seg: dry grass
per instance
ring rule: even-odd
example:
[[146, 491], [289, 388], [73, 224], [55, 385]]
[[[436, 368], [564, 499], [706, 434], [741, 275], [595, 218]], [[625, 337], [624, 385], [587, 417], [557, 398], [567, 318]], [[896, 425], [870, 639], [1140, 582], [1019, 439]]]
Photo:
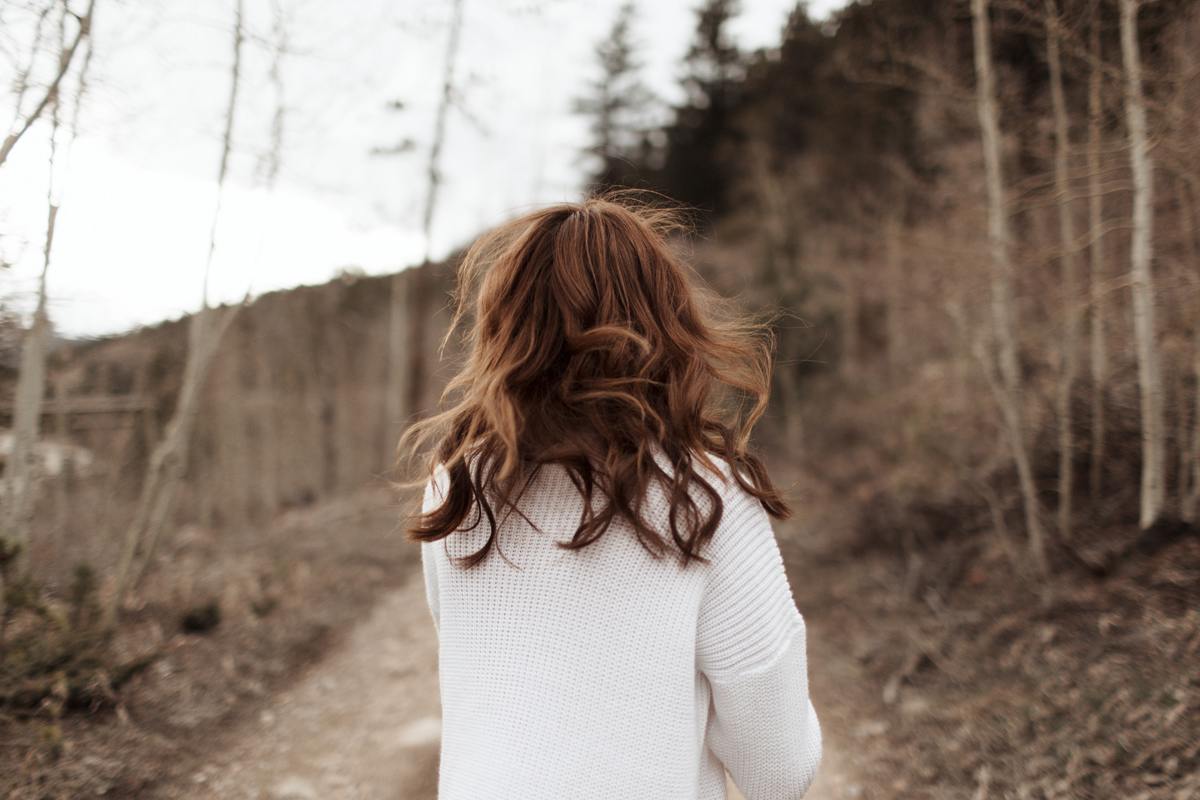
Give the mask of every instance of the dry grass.
[[[871, 798], [1128, 798], [1181, 800], [1200, 794], [1200, 531], [1179, 523], [1146, 537], [1127, 512], [1135, 497], [1118, 489], [1136, 478], [1136, 426], [1124, 425], [1125, 409], [1114, 406], [1109, 502], [1080, 510], [1077, 542], [1050, 547], [1052, 578], [1044, 585], [1014, 571], [985, 500], [962, 475], [961, 462], [994, 446], [994, 439], [978, 436], [905, 389], [890, 393], [834, 391], [810, 440], [799, 483], [806, 490], [800, 518], [784, 542], [797, 600], [810, 623], [813, 658], [830, 663], [814, 666], [814, 699], [827, 722], [826, 732], [852, 760], [856, 783], [844, 795]], [[1017, 545], [1022, 531], [1012, 476], [996, 460], [984, 475], [995, 488]], [[957, 436], [957, 453], [946, 447]]]
[[[239, 727], [343, 638], [383, 591], [400, 585], [416, 567], [419, 552], [398, 533], [399, 510], [390, 492], [374, 491], [284, 514], [276, 523], [244, 531], [241, 537], [220, 536], [195, 526], [182, 528], [166, 547], [159, 567], [125, 612], [124, 622], [112, 649], [118, 658], [159, 648], [164, 655], [105, 704], [56, 714], [45, 708], [35, 714], [0, 712], [0, 798], [69, 798], [97, 794], [113, 797], [135, 797], [185, 778], [203, 756], [238, 734]], [[182, 621], [188, 613], [213, 602], [220, 609], [220, 623], [205, 633], [185, 633]]]
[[946, 599], [931, 591], [921, 600], [906, 599], [899, 591], [904, 571], [902, 563], [882, 555], [818, 566], [793, 560], [793, 571], [811, 586], [828, 582], [821, 596], [809, 599], [813, 638], [831, 637], [818, 646], [854, 655], [861, 685], [815, 685], [817, 703], [837, 705], [819, 692], [838, 692], [843, 707], [829, 732], [858, 756], [856, 766], [866, 798], [1156, 798], [1180, 800], [1200, 792], [1200, 717], [1194, 708], [1200, 696], [1200, 611], [1200, 541], [1178, 541], [1155, 556], [1134, 558], [1117, 574], [1100, 580], [1080, 570], [1057, 573], [1055, 598], [1044, 606], [1035, 590], [1012, 579], [1002, 553], [983, 544], [960, 582]]

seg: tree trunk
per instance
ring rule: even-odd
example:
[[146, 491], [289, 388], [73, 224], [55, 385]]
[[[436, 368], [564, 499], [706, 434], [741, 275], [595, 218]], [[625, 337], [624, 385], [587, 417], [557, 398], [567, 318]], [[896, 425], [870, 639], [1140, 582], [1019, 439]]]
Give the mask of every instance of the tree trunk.
[[1106, 332], [1108, 298], [1105, 290], [1106, 270], [1104, 240], [1103, 188], [1101, 184], [1102, 124], [1102, 81], [1099, 6], [1097, 2], [1093, 4], [1090, 49], [1093, 62], [1089, 77], [1088, 115], [1089, 119], [1088, 176], [1090, 247], [1090, 292], [1091, 324], [1090, 328], [1091, 406], [1091, 439], [1089, 489], [1091, 502], [1094, 507], [1101, 499], [1106, 442], [1107, 353]]
[[273, 518], [280, 509], [280, 468], [278, 419], [281, 408], [278, 398], [283, 388], [276, 385], [275, 372], [269, 355], [271, 340], [265, 333], [265, 321], [257, 330], [256, 358], [258, 377], [255, 408], [259, 422], [258, 426], [260, 439], [258, 489], [258, 504], [268, 520]]
[[804, 425], [800, 392], [798, 385], [799, 381], [791, 364], [777, 365], [775, 374], [783, 393], [785, 434], [787, 438], [787, 449], [794, 463], [798, 465], [804, 454]]
[[[1181, 518], [1189, 522], [1196, 522], [1200, 508], [1200, 307], [1194, 311], [1193, 350], [1193, 363], [1192, 368], [1195, 385], [1190, 436], [1180, 436], [1179, 447], [1187, 453], [1186, 466], [1181, 472], [1180, 510]], [[1200, 218], [1197, 214], [1196, 180], [1180, 181], [1179, 194], [1186, 242], [1191, 253], [1193, 268], [1200, 279]], [[1189, 484], [1185, 491], [1184, 484]]]
[[127, 588], [137, 584], [154, 556], [173, 509], [176, 496], [186, 468], [189, 447], [199, 410], [202, 389], [213, 357], [226, 331], [239, 311], [240, 306], [204, 308], [190, 319], [189, 344], [183, 382], [176, 404], [176, 408], [165, 435], [152, 452], [141, 494], [131, 525], [126, 531], [112, 591], [107, 599], [104, 611], [104, 626], [111, 629], [115, 625], [120, 602]]
[[407, 307], [405, 319], [407, 330], [407, 366], [405, 380], [405, 419], [411, 422], [420, 416], [424, 408], [424, 388], [426, 376], [426, 322], [428, 315], [428, 278], [431, 266], [427, 258], [421, 266], [408, 270], [406, 291]]
[[856, 268], [852, 267], [841, 269], [843, 280], [843, 336], [840, 371], [844, 375], [855, 380], [859, 374], [862, 361], [861, 333], [862, 299]]
[[390, 300], [388, 338], [388, 377], [385, 402], [385, 431], [388, 437], [385, 441], [385, 458], [383, 462], [389, 468], [394, 461], [396, 442], [406, 423], [405, 415], [408, 405], [409, 352], [407, 322], [409, 314], [408, 286], [411, 275], [411, 269], [394, 274], [390, 281]]
[[901, 374], [907, 364], [908, 356], [907, 333], [901, 311], [904, 304], [904, 263], [901, 242], [902, 221], [899, 215], [889, 215], [885, 223], [884, 231], [886, 280], [887, 288], [886, 324], [887, 338], [887, 363], [890, 376], [894, 379]]
[[999, 396], [1003, 420], [1018, 474], [1031, 556], [1036, 569], [1042, 575], [1048, 574], [1040, 507], [1024, 437], [1019, 402], [1020, 378], [1012, 301], [1012, 268], [1009, 253], [1008, 211], [1002, 176], [999, 126], [997, 116], [990, 45], [988, 0], [971, 0], [975, 54], [977, 110], [981, 130], [987, 191], [989, 249], [991, 264], [990, 282], [992, 315], [1002, 387]]
[[24, 338], [20, 360], [13, 415], [12, 444], [5, 469], [4, 502], [0, 512], [0, 537], [9, 546], [15, 546], [19, 549], [12, 557], [13, 562], [9, 569], [10, 574], [20, 574], [21, 553], [29, 546], [36, 468], [34, 447], [38, 443], [45, 388], [45, 359], [50, 330], [43, 289], [42, 298], [35, 313], [32, 326]]
[[1132, 286], [1135, 341], [1140, 389], [1142, 452], [1143, 457], [1139, 524], [1143, 530], [1149, 528], [1161, 515], [1165, 498], [1165, 446], [1161, 376], [1158, 363], [1155, 316], [1155, 292], [1151, 273], [1153, 177], [1149, 149], [1137, 29], [1138, 0], [1120, 0], [1121, 40], [1126, 86], [1125, 100], [1133, 183], [1133, 197], [1130, 280]]
[[70, 449], [68, 402], [65, 378], [60, 377], [53, 382], [55, 399], [57, 403], [54, 415], [55, 435], [61, 448], [61, 460], [60, 471], [55, 477], [55, 524], [56, 546], [60, 546], [71, 522], [72, 505], [70, 495], [74, 480], [75, 456]]
[[[92, 1], [70, 48], [65, 41], [66, 8], [59, 22], [59, 69], [45, 97], [17, 133], [9, 136], [0, 152], [0, 165], [19, 138], [48, 107], [51, 111], [51, 129], [49, 133], [49, 184], [47, 190], [47, 224], [37, 302], [32, 325], [23, 341], [13, 413], [12, 442], [5, 473], [3, 505], [0, 509], [0, 548], [9, 561], [5, 565], [9, 573], [19, 575], [21, 562], [30, 542], [36, 466], [34, 449], [39, 439], [46, 380], [46, 352], [49, 344], [50, 326], [47, 310], [47, 275], [50, 264], [59, 207], [55, 199], [55, 163], [60, 104], [58, 90], [79, 44], [88, 34], [94, 0]], [[4, 613], [4, 589], [0, 585], [0, 614]], [[79, 95], [83, 92], [84, 79], [81, 73]], [[81, 98], [76, 96], [76, 110]]]
[[188, 450], [196, 422], [202, 390], [214, 355], [226, 331], [240, 310], [240, 306], [211, 308], [208, 303], [208, 278], [214, 253], [224, 185], [228, 171], [240, 84], [244, 33], [244, 0], [236, 0], [231, 81], [217, 182], [217, 200], [212, 221], [200, 311], [190, 319], [188, 348], [183, 381], [174, 413], [163, 438], [153, 450], [133, 520], [126, 532], [111, 593], [106, 600], [102, 618], [103, 627], [110, 630], [115, 627], [121, 601], [128, 587], [137, 584], [153, 559], [171, 515], [187, 464]]
[[391, 288], [392, 296], [389, 327], [389, 373], [388, 396], [386, 402], [388, 430], [403, 426], [415, 419], [423, 410], [425, 374], [425, 326], [428, 313], [429, 293], [427, 289], [432, 253], [432, 229], [442, 177], [440, 169], [441, 154], [445, 143], [448, 112], [455, 95], [454, 75], [463, 20], [463, 0], [453, 0], [452, 18], [446, 53], [442, 89], [427, 166], [426, 194], [422, 218], [425, 252], [421, 266], [406, 271], [411, 274], [393, 276]]
[[1078, 369], [1079, 327], [1079, 308], [1074, 246], [1075, 232], [1069, 171], [1069, 124], [1064, 93], [1060, 47], [1061, 19], [1055, 0], [1046, 0], [1047, 53], [1056, 142], [1054, 163], [1060, 232], [1064, 322], [1063, 367], [1058, 389], [1057, 406], [1059, 433], [1059, 485], [1058, 532], [1063, 541], [1072, 539], [1072, 495], [1074, 480], [1074, 459], [1072, 395]]
[[1197, 335], [1194, 350], [1193, 372], [1196, 380], [1196, 386], [1194, 402], [1192, 432], [1190, 444], [1191, 484], [1190, 490], [1183, 499], [1181, 511], [1183, 519], [1190, 522], [1196, 522], [1200, 511], [1200, 335]]

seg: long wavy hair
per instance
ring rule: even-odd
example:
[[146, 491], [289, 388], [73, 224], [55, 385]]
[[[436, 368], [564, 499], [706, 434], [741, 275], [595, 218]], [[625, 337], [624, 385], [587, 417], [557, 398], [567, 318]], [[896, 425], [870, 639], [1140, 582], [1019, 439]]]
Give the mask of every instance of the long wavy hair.
[[[698, 560], [722, 519], [722, 499], [709, 478], [720, 475], [714, 458], [728, 462], [734, 480], [777, 519], [792, 513], [759, 457], [748, 449], [749, 431], [767, 408], [773, 341], [767, 321], [747, 318], [709, 290], [669, 246], [669, 236], [680, 229], [677, 213], [611, 196], [539, 209], [493, 229], [470, 248], [459, 268], [454, 319], [446, 341], [458, 330], [466, 333], [466, 362], [442, 395], [441, 412], [411, 425], [399, 442], [401, 465], [423, 459], [422, 483], [444, 468], [449, 482], [441, 504], [411, 519], [408, 538], [429, 543], [485, 523], [489, 534], [481, 549], [457, 562], [471, 568], [500, 546], [497, 516], [517, 506], [523, 488], [544, 464], [560, 464], [585, 498], [583, 514], [565, 548], [578, 550], [599, 540], [617, 519], [626, 520], [643, 547], [656, 556], [675, 553], [684, 565]], [[660, 482], [670, 503], [668, 530], [661, 530], [642, 516], [641, 501], [651, 481]]]

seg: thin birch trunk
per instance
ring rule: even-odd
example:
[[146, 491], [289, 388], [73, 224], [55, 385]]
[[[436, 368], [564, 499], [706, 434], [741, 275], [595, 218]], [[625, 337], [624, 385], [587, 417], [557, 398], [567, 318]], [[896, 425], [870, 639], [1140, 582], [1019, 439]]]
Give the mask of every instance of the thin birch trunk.
[[1038, 573], [1044, 576], [1048, 573], [1040, 508], [1025, 442], [1019, 405], [1020, 378], [1012, 301], [1012, 267], [1009, 252], [1008, 210], [1004, 190], [1001, 166], [1000, 134], [997, 116], [990, 44], [988, 0], [971, 0], [975, 51], [974, 56], [977, 81], [977, 110], [982, 138], [987, 190], [989, 248], [991, 264], [990, 280], [992, 316], [1002, 385], [998, 397], [1007, 435], [1012, 449], [1022, 497], [1031, 557]]
[[[402, 407], [402, 420], [392, 416], [388, 425], [414, 420], [422, 411], [425, 379], [426, 323], [429, 290], [428, 283], [432, 252], [432, 230], [442, 178], [440, 166], [442, 151], [445, 143], [448, 113], [455, 96], [454, 78], [463, 21], [463, 0], [454, 0], [451, 25], [447, 45], [441, 96], [436, 115], [434, 134], [427, 165], [427, 181], [422, 224], [425, 251], [421, 266], [410, 270], [404, 281], [398, 275], [393, 278], [390, 331], [392, 354], [390, 361], [396, 371], [405, 362], [404, 377], [394, 376], [389, 387], [389, 392], [400, 392]], [[388, 408], [394, 408], [397, 401], [389, 396]], [[405, 319], [398, 319], [398, 313], [404, 313]], [[398, 332], [406, 328], [405, 336]]]
[[[49, 178], [47, 190], [47, 225], [37, 302], [32, 325], [23, 341], [13, 414], [12, 445], [5, 471], [4, 500], [0, 513], [0, 538], [6, 550], [13, 549], [8, 567], [10, 574], [19, 574], [23, 555], [30, 543], [36, 472], [35, 447], [39, 439], [46, 383], [46, 353], [49, 341], [50, 327], [47, 309], [47, 275], [51, 259], [58, 209], [54, 190], [60, 103], [56, 93], [51, 106], [51, 130], [49, 136]], [[60, 47], [64, 47], [62, 23], [60, 19]]]
[[[1196, 522], [1200, 508], [1200, 308], [1194, 320], [1193, 343], [1193, 374], [1195, 385], [1190, 436], [1180, 436], [1180, 448], [1187, 453], [1186, 467], [1181, 470], [1180, 514], [1182, 519], [1189, 522]], [[1197, 204], [1195, 195], [1196, 181], [1180, 181], [1181, 216], [1184, 222], [1185, 239], [1191, 252], [1193, 267], [1198, 273], [1196, 277], [1200, 279], [1200, 219], [1197, 215]], [[1191, 479], [1186, 491], [1181, 487]]]
[[860, 324], [862, 300], [856, 268], [843, 268], [844, 282], [843, 287], [844, 299], [843, 322], [843, 347], [841, 372], [853, 378], [858, 373], [861, 362], [861, 347]]
[[[189, 347], [183, 383], [173, 416], [165, 435], [152, 452], [141, 494], [132, 524], [127, 529], [117, 570], [114, 589], [107, 601], [104, 618], [105, 626], [110, 628], [115, 624], [120, 601], [127, 587], [136, 584], [153, 558], [172, 511], [187, 463], [188, 449], [198, 413], [204, 380], [221, 338], [241, 307], [234, 306], [226, 308], [204, 308], [192, 317], [189, 324]], [[143, 550], [139, 560], [139, 549]]]
[[45, 363], [50, 327], [45, 305], [43, 288], [32, 325], [23, 341], [13, 415], [12, 444], [5, 470], [4, 502], [0, 512], [0, 538], [9, 547], [15, 546], [17, 550], [12, 557], [11, 574], [19, 574], [23, 553], [29, 546], [36, 469], [35, 446], [39, 438], [46, 379]]
[[1089, 77], [1088, 112], [1089, 119], [1088, 176], [1090, 247], [1090, 362], [1092, 383], [1091, 402], [1091, 435], [1089, 492], [1093, 507], [1099, 502], [1103, 488], [1103, 474], [1106, 455], [1106, 408], [1108, 360], [1106, 337], [1108, 298], [1104, 287], [1107, 275], [1103, 230], [1104, 220], [1101, 174], [1102, 136], [1101, 128], [1103, 109], [1099, 4], [1098, 0], [1093, 4], [1090, 49], [1093, 62]]
[[901, 315], [904, 296], [904, 280], [903, 257], [901, 242], [902, 224], [898, 215], [888, 217], [884, 229], [886, 282], [888, 287], [886, 316], [887, 332], [887, 361], [890, 374], [894, 378], [900, 374], [907, 361], [908, 342], [906, 332]]
[[1192, 432], [1190, 446], [1191, 476], [1191, 488], [1183, 500], [1181, 511], [1182, 518], [1189, 522], [1196, 522], [1200, 513], [1200, 335], [1198, 335], [1194, 348], [1193, 372], [1196, 378], [1196, 389], [1194, 403]]
[[67, 408], [68, 398], [65, 378], [60, 377], [53, 382], [56, 407], [54, 415], [55, 433], [62, 454], [59, 474], [55, 476], [55, 530], [57, 543], [61, 544], [71, 520], [72, 505], [70, 501], [70, 490], [74, 480], [75, 452], [70, 449], [69, 416]]
[[[959, 335], [955, 339], [955, 361], [962, 363], [973, 356], [978, 362], [990, 392], [999, 405], [1003, 392], [995, 375], [994, 353], [985, 340], [984, 329], [974, 331], [967, 322], [960, 296], [950, 296], [944, 303], [945, 312], [954, 322]], [[1022, 575], [1026, 573], [1026, 567], [1011, 536], [1004, 515], [1002, 498], [988, 483], [985, 476], [967, 468], [960, 462], [960, 472], [966, 481], [977, 489], [989, 507], [995, 532], [1015, 574]], [[956, 369], [960, 384], [964, 369]]]
[[202, 300], [202, 309], [208, 309], [208, 286], [212, 262], [215, 251], [217, 229], [219, 222], [225, 182], [232, 150], [232, 135], [241, 81], [242, 49], [244, 42], [244, 0], [236, 0], [233, 48], [233, 59], [231, 67], [231, 85], [226, 112], [222, 143], [222, 149], [217, 178], [217, 198], [210, 229], [210, 239], [203, 281]]
[[[408, 321], [410, 305], [408, 297], [408, 289], [412, 269], [393, 274], [390, 283], [390, 304], [388, 326], [389, 367], [385, 401], [385, 430], [394, 444], [406, 424], [405, 416], [408, 396], [409, 362]], [[394, 450], [389, 444], [384, 464], [389, 463]]]
[[[256, 486], [256, 502], [270, 519], [278, 512], [280, 503], [279, 413], [278, 392], [276, 388], [276, 370], [270, 357], [270, 338], [265, 334], [269, 320], [264, 318], [255, 330], [252, 338], [257, 377], [253, 417], [257, 422], [260, 441]], [[271, 0], [273, 45], [271, 62], [268, 75], [275, 97], [275, 108], [270, 127], [270, 147], [259, 165], [269, 192], [273, 193], [281, 169], [287, 105], [283, 69], [284, 58], [290, 51], [288, 19], [281, 0]], [[259, 257], [266, 236], [259, 240]]]
[[1137, 29], [1138, 0], [1120, 0], [1121, 40], [1126, 86], [1125, 102], [1133, 183], [1133, 199], [1130, 278], [1132, 290], [1135, 342], [1138, 364], [1141, 413], [1143, 458], [1139, 523], [1143, 530], [1148, 528], [1161, 516], [1165, 498], [1165, 446], [1161, 376], [1158, 363], [1155, 316], [1155, 291], [1151, 272], [1153, 179], [1148, 140]]
[[279, 512], [280, 484], [279, 430], [278, 419], [280, 408], [277, 398], [280, 392], [276, 386], [275, 371], [268, 355], [270, 342], [261, 325], [257, 331], [258, 341], [255, 354], [258, 377], [256, 410], [259, 421], [260, 451], [259, 461], [260, 471], [257, 483], [259, 505], [270, 519]]
[[112, 590], [105, 602], [101, 624], [108, 630], [115, 628], [121, 601], [128, 588], [137, 584], [153, 559], [165, 529], [170, 520], [186, 467], [189, 446], [197, 419], [202, 390], [213, 358], [227, 329], [240, 310], [240, 306], [210, 308], [208, 301], [208, 279], [214, 252], [223, 191], [232, 147], [232, 135], [240, 83], [242, 51], [244, 39], [243, 0], [238, 0], [235, 11], [231, 84], [218, 177], [218, 195], [212, 224], [204, 279], [201, 310], [190, 319], [188, 351], [183, 380], [175, 410], [164, 437], [156, 446], [152, 454], [133, 521], [126, 531]]
[[1191, 460], [1188, 391], [1186, 369], [1180, 368], [1175, 383], [1175, 390], [1172, 394], [1175, 408], [1178, 479], [1178, 511], [1181, 518], [1185, 516], [1188, 498], [1190, 494]]
[[1072, 193], [1069, 174], [1069, 124], [1064, 93], [1060, 43], [1062, 19], [1055, 0], [1046, 0], [1047, 53], [1056, 142], [1054, 165], [1060, 230], [1064, 325], [1063, 352], [1063, 371], [1060, 377], [1057, 401], [1059, 436], [1059, 485], [1058, 528], [1059, 537], [1065, 541], [1072, 539], [1072, 496], [1074, 480], [1074, 457], [1072, 395], [1078, 371], [1079, 327], [1079, 304], [1074, 245], [1075, 227], [1072, 212]]
[[226, 333], [241, 309], [241, 305], [202, 309], [195, 317], [190, 330], [189, 359], [191, 386], [186, 385], [189, 375], [185, 374], [185, 385], [180, 392], [187, 390], [187, 407], [178, 406], [162, 443], [167, 451], [162, 460], [163, 480], [157, 497], [150, 512], [145, 530], [144, 551], [133, 574], [131, 586], [136, 587], [152, 562], [174, 509], [175, 500], [187, 467], [189, 445], [196, 426], [202, 393], [212, 361]]

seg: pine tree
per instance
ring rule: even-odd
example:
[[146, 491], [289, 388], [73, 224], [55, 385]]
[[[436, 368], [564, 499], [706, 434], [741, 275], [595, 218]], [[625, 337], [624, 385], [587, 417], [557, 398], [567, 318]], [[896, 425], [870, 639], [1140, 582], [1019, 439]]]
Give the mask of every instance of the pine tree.
[[589, 95], [575, 100], [574, 112], [590, 117], [593, 143], [586, 151], [598, 157], [598, 164], [592, 174], [591, 183], [593, 188], [601, 189], [613, 186], [632, 186], [638, 182], [639, 167], [644, 165], [650, 110], [655, 98], [637, 76], [641, 66], [635, 57], [631, 32], [636, 10], [632, 2], [626, 2], [619, 10], [608, 37], [596, 46], [595, 52], [601, 71], [600, 78], [589, 83]]
[[724, 150], [733, 129], [732, 121], [739, 102], [745, 62], [742, 54], [728, 37], [728, 21], [739, 11], [737, 0], [707, 0], [697, 12], [696, 37], [684, 61], [686, 72], [682, 83], [687, 96], [687, 103], [675, 109], [675, 120], [667, 129], [667, 150], [660, 178], [663, 189], [680, 200], [702, 208], [718, 211], [730, 181], [730, 165]]

